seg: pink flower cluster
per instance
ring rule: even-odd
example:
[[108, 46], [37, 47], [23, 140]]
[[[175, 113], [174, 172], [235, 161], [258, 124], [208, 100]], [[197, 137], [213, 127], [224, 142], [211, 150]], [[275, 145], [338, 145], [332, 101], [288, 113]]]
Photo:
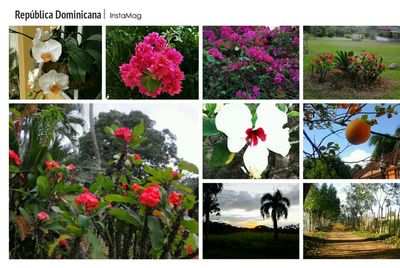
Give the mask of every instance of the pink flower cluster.
[[98, 207], [99, 203], [99, 201], [95, 195], [89, 192], [90, 191], [86, 188], [84, 188], [84, 193], [80, 194], [79, 196], [75, 198], [75, 202], [79, 205], [81, 205], [85, 210], [89, 212], [94, 210], [94, 209]]
[[[166, 93], [172, 96], [180, 93], [182, 81], [184, 78], [184, 74], [179, 67], [183, 60], [181, 53], [167, 45], [165, 39], [157, 33], [153, 32], [146, 36], [143, 42], [138, 43], [135, 48], [135, 55], [133, 55], [129, 63], [120, 66], [120, 73], [124, 84], [132, 89], [138, 87], [140, 92], [143, 94], [154, 98], [162, 93]], [[155, 81], [157, 88], [145, 88], [148, 86], [143, 81], [148, 79]]]
[[245, 92], [247, 91], [241, 90], [236, 91], [236, 98], [243, 99], [257, 99], [258, 96], [259, 98], [260, 92], [260, 88], [256, 86], [253, 86], [252, 88], [252, 92], [250, 93]]

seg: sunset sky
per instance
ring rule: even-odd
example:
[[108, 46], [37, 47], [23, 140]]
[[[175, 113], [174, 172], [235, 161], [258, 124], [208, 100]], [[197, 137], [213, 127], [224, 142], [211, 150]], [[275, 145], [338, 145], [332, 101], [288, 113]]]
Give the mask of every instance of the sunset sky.
[[291, 203], [287, 219], [281, 218], [278, 222], [278, 226], [284, 226], [299, 223], [299, 191], [298, 184], [294, 183], [279, 183], [274, 184], [258, 183], [224, 183], [222, 192], [218, 196], [218, 203], [220, 204], [221, 216], [212, 215], [210, 220], [223, 222], [240, 227], [247, 227], [252, 228], [258, 225], [264, 225], [272, 227], [272, 222], [271, 218], [263, 219], [260, 213], [260, 199], [263, 194], [268, 193], [273, 193], [278, 189], [282, 192], [283, 196], [288, 198]]

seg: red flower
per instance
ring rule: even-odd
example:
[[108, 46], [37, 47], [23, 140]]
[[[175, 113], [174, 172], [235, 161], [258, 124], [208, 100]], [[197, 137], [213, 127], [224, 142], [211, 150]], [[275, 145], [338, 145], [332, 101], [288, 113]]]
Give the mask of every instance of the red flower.
[[132, 137], [132, 131], [127, 128], [120, 128], [116, 130], [115, 129], [114, 136], [117, 138], [124, 139], [126, 143], [130, 142]]
[[178, 206], [179, 208], [182, 204], [183, 197], [182, 194], [178, 193], [174, 191], [169, 195], [169, 202], [172, 207]]
[[140, 202], [143, 204], [153, 208], [157, 206], [160, 202], [161, 194], [160, 196], [159, 185], [156, 184], [156, 185], [151, 186], [144, 189], [144, 190], [139, 197]]
[[135, 160], [140, 160], [141, 158], [139, 154], [134, 154], [133, 156]]
[[67, 240], [65, 239], [61, 240], [59, 242], [60, 247], [64, 248], [68, 248], [69, 245]]
[[49, 216], [46, 212], [42, 211], [38, 213], [37, 216], [38, 220], [44, 220], [49, 218]]
[[191, 246], [187, 244], [186, 246], [186, 250], [189, 255], [193, 253], [193, 251], [191, 247], [189, 247]]
[[385, 67], [385, 65], [386, 64], [382, 63], [379, 65], [381, 68]]
[[84, 193], [80, 194], [79, 196], [75, 198], [75, 202], [79, 205], [84, 206], [84, 207], [86, 210], [87, 211], [91, 211], [98, 207], [99, 203], [99, 201], [95, 195], [91, 193], [85, 188], [84, 189]]
[[19, 155], [12, 150], [9, 150], [9, 158], [13, 160], [16, 163], [14, 164], [20, 165], [21, 163]]
[[71, 163], [72, 164], [70, 164], [67, 166], [66, 167], [67, 170], [72, 171], [76, 170], [76, 166]]
[[51, 171], [54, 168], [60, 168], [60, 164], [56, 161], [45, 161], [46, 169], [47, 171]]
[[126, 183], [122, 182], [122, 187], [124, 191], [125, 189], [126, 191], [127, 187]]
[[132, 184], [131, 186], [131, 190], [134, 192], [135, 196], [139, 191], [143, 191], [144, 189], [143, 187], [138, 184], [134, 183], [136, 184]]
[[178, 171], [173, 171], [172, 174], [173, 177], [178, 177], [180, 175]]

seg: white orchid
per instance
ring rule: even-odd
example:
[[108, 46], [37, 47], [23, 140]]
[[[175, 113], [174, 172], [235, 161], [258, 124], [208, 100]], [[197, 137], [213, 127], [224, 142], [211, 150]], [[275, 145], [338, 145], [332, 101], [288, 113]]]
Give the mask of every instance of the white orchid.
[[69, 79], [68, 75], [62, 73], [58, 73], [54, 70], [50, 70], [49, 72], [42, 75], [39, 79], [39, 86], [43, 92], [45, 94], [52, 93], [61, 95], [63, 90], [68, 89]]
[[40, 63], [45, 63], [50, 61], [54, 62], [58, 61], [58, 60], [62, 53], [62, 44], [57, 41], [53, 39], [43, 42], [39, 42], [35, 44], [32, 48], [32, 55], [35, 60]]
[[31, 69], [28, 73], [28, 85], [30, 89], [33, 89], [35, 86], [35, 82], [39, 76], [40, 74], [40, 69], [38, 68], [36, 68], [32, 71]]
[[46, 31], [41, 28], [36, 28], [36, 32], [33, 40], [32, 41], [33, 45], [35, 45], [40, 42], [43, 42], [49, 40], [52, 36], [52, 28], [49, 29], [49, 31]]
[[269, 150], [279, 154], [285, 157], [288, 153], [290, 149], [289, 136], [289, 128], [282, 128], [287, 122], [287, 115], [276, 107], [275, 104], [259, 104], [256, 111], [257, 117], [254, 128], [252, 121], [252, 115], [248, 107], [244, 104], [227, 104], [222, 107], [216, 116], [216, 126], [218, 130], [226, 134], [228, 138], [227, 143], [229, 151], [235, 153], [239, 152], [247, 143], [248, 145], [243, 157], [244, 164], [251, 177], [256, 179], [261, 178], [261, 174], [268, 167], [268, 160]]

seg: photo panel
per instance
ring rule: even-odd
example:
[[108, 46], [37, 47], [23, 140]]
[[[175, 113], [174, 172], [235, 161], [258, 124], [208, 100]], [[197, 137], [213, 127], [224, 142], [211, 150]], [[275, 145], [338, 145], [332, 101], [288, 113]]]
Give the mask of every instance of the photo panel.
[[107, 99], [199, 99], [199, 65], [198, 61], [199, 49], [199, 26], [106, 26], [106, 60], [107, 64], [106, 71], [106, 87]]
[[304, 259], [400, 259], [399, 241], [400, 223], [400, 185], [396, 183], [342, 183], [330, 182], [328, 183], [304, 183], [304, 210], [303, 214], [304, 248]]
[[400, 99], [400, 26], [303, 26], [303, 45], [304, 99]]
[[299, 99], [299, 26], [203, 26], [203, 99]]
[[399, 114], [400, 104], [396, 103], [379, 104], [375, 103], [349, 103], [327, 104], [307, 103], [303, 105], [304, 138], [303, 155], [304, 179], [400, 179], [400, 125]]
[[[148, 104], [144, 103], [86, 104], [10, 104], [9, 109], [9, 216], [9, 259], [187, 259], [198, 258], [198, 217], [200, 143], [193, 145], [193, 138], [200, 133], [199, 110], [189, 104]], [[182, 123], [188, 128], [181, 128]]]
[[223, 183], [203, 183], [203, 259], [299, 259], [299, 226], [300, 222], [299, 183], [245, 183], [225, 182]]
[[203, 108], [203, 179], [299, 179], [299, 104], [251, 103], [245, 103], [236, 102], [227, 104], [219, 103], [204, 103]]
[[102, 26], [9, 26], [9, 100], [67, 100], [102, 99]]

